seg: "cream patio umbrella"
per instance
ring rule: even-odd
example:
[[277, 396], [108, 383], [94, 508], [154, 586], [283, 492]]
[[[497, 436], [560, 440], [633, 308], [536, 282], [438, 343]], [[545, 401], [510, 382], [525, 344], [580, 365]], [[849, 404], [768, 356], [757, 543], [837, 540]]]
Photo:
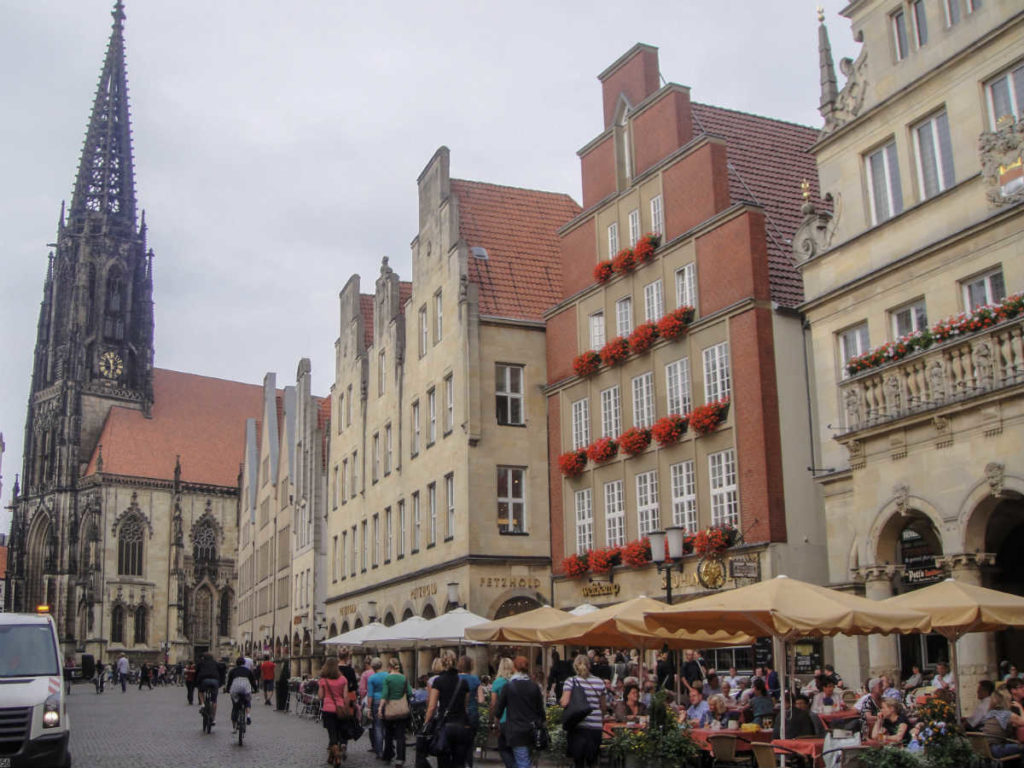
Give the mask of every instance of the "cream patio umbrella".
[[542, 606], [535, 609], [501, 619], [480, 624], [467, 628], [464, 635], [468, 639], [483, 642], [518, 644], [546, 644], [545, 640], [540, 637], [540, 633], [565, 623], [572, 618], [567, 612], [548, 606]]
[[957, 642], [965, 634], [975, 632], [991, 632], [1013, 627], [1024, 627], [1024, 598], [1019, 596], [962, 582], [951, 578], [885, 600], [880, 603], [923, 612], [931, 617], [931, 630], [942, 634], [950, 643], [950, 663], [954, 681], [957, 716], [960, 716], [960, 689], [957, 656]]
[[[711, 631], [741, 632], [756, 636], [769, 636], [781, 646], [783, 663], [779, 665], [780, 688], [786, 690], [786, 644], [795, 638], [830, 636], [837, 634], [857, 635], [926, 632], [931, 626], [930, 618], [921, 611], [886, 604], [780, 575], [772, 579], [713, 594], [645, 615], [645, 625], [652, 630], [690, 630], [696, 627]], [[782, 729], [785, 736], [785, 697], [782, 697]]]
[[376, 639], [385, 634], [389, 628], [379, 621], [375, 621], [320, 642], [325, 645], [373, 646]]

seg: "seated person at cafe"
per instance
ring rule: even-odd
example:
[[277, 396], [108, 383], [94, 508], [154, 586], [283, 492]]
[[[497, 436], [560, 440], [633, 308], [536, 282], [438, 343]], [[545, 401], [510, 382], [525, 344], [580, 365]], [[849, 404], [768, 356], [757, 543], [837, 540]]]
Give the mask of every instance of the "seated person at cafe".
[[811, 711], [816, 715], [829, 712], [846, 709], [846, 706], [841, 696], [835, 692], [835, 686], [831, 679], [823, 673], [819, 678], [818, 682], [819, 692], [815, 694], [810, 707]]
[[717, 728], [728, 728], [730, 717], [736, 720], [735, 715], [730, 716], [729, 702], [721, 693], [710, 696], [708, 700], [709, 716], [708, 723], [710, 727]]
[[801, 689], [801, 693], [811, 699], [820, 691], [819, 680], [822, 674], [822, 670], [820, 668], [816, 668], [810, 681]]
[[890, 744], [902, 744], [909, 741], [909, 724], [902, 712], [902, 706], [898, 698], [884, 697], [881, 703], [879, 712], [871, 732], [871, 738], [877, 741]]
[[728, 681], [723, 680], [721, 684], [720, 693], [722, 695], [728, 700], [730, 704], [735, 704], [735, 692]]
[[648, 678], [644, 684], [644, 691], [640, 698], [641, 701], [648, 709], [651, 705], [653, 696], [655, 689], [655, 680]]
[[753, 722], [759, 725], [763, 725], [764, 718], [774, 716], [775, 701], [768, 694], [766, 685], [764, 679], [755, 679], [753, 687], [753, 693], [749, 700], [750, 707], [753, 717]]
[[[821, 721], [811, 710], [811, 703], [806, 695], [799, 694], [793, 700], [791, 709], [787, 712], [786, 723], [786, 738], [815, 737], [824, 737], [825, 729]], [[781, 718], [775, 721], [773, 729], [773, 738], [781, 738]]]
[[898, 700], [902, 699], [900, 691], [895, 688], [893, 681], [893, 676], [886, 674], [882, 674], [880, 678], [882, 682], [882, 698], [894, 698]]
[[993, 682], [989, 680], [980, 680], [977, 686], [977, 698], [978, 702], [971, 715], [963, 719], [963, 725], [966, 730], [977, 730], [984, 719], [989, 709], [991, 702], [990, 698], [995, 689]]
[[1005, 683], [1006, 694], [1009, 698], [1009, 707], [1015, 718], [1020, 720], [1013, 725], [1020, 726], [1024, 725], [1024, 690], [1024, 680], [1017, 678], [1013, 678]]
[[717, 674], [713, 672], [709, 672], [708, 676], [704, 682], [702, 691], [705, 698], [709, 700], [714, 695], [723, 693], [722, 691]]
[[879, 712], [882, 701], [882, 683], [880, 678], [871, 678], [867, 683], [868, 692], [861, 697], [856, 703], [854, 707], [862, 716], [868, 725], [872, 725]]
[[952, 673], [950, 672], [947, 664], [939, 661], [936, 665], [936, 674], [932, 680], [931, 685], [936, 688], [941, 688], [951, 690], [955, 690], [955, 685]]
[[836, 673], [833, 665], [829, 664], [825, 664], [823, 673], [830, 678], [836, 687], [842, 689], [843, 687], [843, 682], [840, 676]]
[[739, 705], [744, 707], [748, 705], [750, 696], [753, 695], [753, 689], [749, 687], [751, 680], [747, 677], [741, 677], [737, 679], [736, 690], [734, 694], [734, 698]]
[[980, 731], [986, 735], [989, 744], [989, 748], [995, 758], [999, 758], [1022, 754], [1022, 746], [1019, 742], [1006, 740], [1014, 738], [1014, 730], [1012, 720], [1013, 716], [1006, 697], [1002, 692], [994, 691], [990, 696], [990, 703], [989, 710], [982, 721]]
[[614, 705], [613, 714], [614, 719], [618, 722], [625, 722], [629, 719], [635, 719], [641, 716], [647, 715], [647, 706], [640, 699], [639, 688], [635, 682], [625, 684], [623, 699]]
[[731, 688], [735, 688], [738, 677], [736, 667], [730, 667], [727, 675], [722, 676], [721, 680], [723, 684], [727, 682]]
[[924, 684], [920, 667], [917, 665], [912, 665], [911, 670], [911, 674], [904, 682], [902, 686], [903, 691], [908, 692], [920, 687]]
[[685, 714], [686, 720], [694, 727], [704, 727], [709, 723], [711, 716], [709, 705], [704, 699], [700, 688], [696, 687], [690, 688], [689, 697], [690, 705]]

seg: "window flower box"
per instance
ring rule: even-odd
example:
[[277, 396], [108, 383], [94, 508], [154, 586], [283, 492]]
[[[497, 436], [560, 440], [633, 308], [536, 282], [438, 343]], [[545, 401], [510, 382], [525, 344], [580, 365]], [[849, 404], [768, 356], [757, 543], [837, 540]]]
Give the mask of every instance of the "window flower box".
[[689, 425], [697, 435], [707, 434], [715, 430], [727, 417], [730, 404], [729, 398], [723, 398], [722, 400], [710, 402], [704, 405], [694, 408], [690, 413], [688, 419]]
[[609, 437], [603, 437], [591, 444], [587, 449], [587, 457], [596, 464], [603, 463], [612, 459], [617, 455], [619, 446], [615, 440]]
[[632, 427], [618, 437], [618, 443], [621, 450], [629, 456], [633, 456], [642, 452], [650, 445], [651, 439], [651, 430], [644, 428]]
[[658, 332], [661, 337], [669, 340], [678, 338], [685, 334], [690, 324], [692, 323], [695, 312], [694, 308], [690, 306], [681, 306], [659, 319], [657, 323], [657, 328]]
[[612, 260], [612, 265], [614, 272], [622, 274], [630, 272], [637, 266], [637, 261], [634, 253], [632, 249], [626, 248], [619, 251]]
[[593, 273], [595, 281], [599, 283], [607, 282], [613, 275], [615, 271], [613, 267], [613, 262], [610, 258], [609, 260], [600, 261], [595, 267]]
[[738, 537], [738, 532], [736, 528], [730, 525], [719, 525], [697, 532], [693, 538], [693, 550], [702, 555], [717, 554], [734, 545]]
[[578, 578], [586, 574], [589, 566], [587, 554], [580, 555], [574, 553], [563, 559], [563, 566], [567, 575], [572, 578]]
[[615, 547], [596, 549], [592, 550], [587, 553], [590, 571], [595, 574], [606, 574], [610, 572], [614, 566], [619, 565], [622, 557], [620, 548]]
[[573, 368], [576, 374], [582, 377], [586, 377], [591, 375], [599, 369], [601, 361], [600, 355], [596, 352], [592, 350], [587, 350], [574, 358], [573, 363]]
[[587, 454], [585, 450], [581, 449], [580, 450], [570, 451], [559, 456], [558, 461], [560, 471], [567, 477], [576, 477], [582, 473], [586, 466], [587, 460]]
[[660, 235], [653, 233], [648, 233], [640, 238], [634, 247], [633, 251], [637, 263], [644, 263], [652, 259], [656, 248], [660, 245], [661, 239]]
[[649, 538], [643, 536], [643, 538], [629, 542], [622, 548], [621, 553], [622, 562], [634, 569], [643, 567], [651, 562], [651, 546]]
[[605, 365], [612, 367], [619, 365], [627, 359], [630, 353], [630, 348], [629, 341], [625, 338], [620, 336], [612, 339], [605, 344], [600, 351], [600, 358]]
[[632, 351], [637, 354], [645, 352], [650, 348], [658, 337], [657, 325], [652, 321], [648, 321], [637, 326], [629, 336], [629, 344]]
[[652, 436], [662, 447], [666, 447], [676, 444], [686, 432], [688, 425], [688, 418], [677, 414], [673, 414], [657, 420], [651, 430]]

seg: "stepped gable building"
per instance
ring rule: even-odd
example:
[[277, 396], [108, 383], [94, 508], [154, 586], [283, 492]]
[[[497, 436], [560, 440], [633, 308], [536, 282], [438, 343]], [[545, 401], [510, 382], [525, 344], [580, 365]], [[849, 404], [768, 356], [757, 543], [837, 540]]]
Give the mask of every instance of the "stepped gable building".
[[[839, 90], [826, 27], [819, 26], [822, 130], [813, 148], [823, 191], [833, 198], [831, 215], [806, 205], [806, 219], [793, 245], [807, 292], [802, 308], [810, 322], [821, 452], [814, 465], [832, 470], [822, 476], [830, 581], [879, 599], [948, 577], [1024, 595], [1024, 345], [1024, 320], [1018, 298], [1024, 286], [1024, 188], [1021, 155], [1024, 144], [1024, 11], [1018, 3], [959, 0], [919, 3], [856, 0], [842, 10], [862, 48], [856, 59], [839, 62], [847, 81]], [[946, 641], [932, 636], [835, 640], [836, 667], [847, 680], [893, 670], [907, 674], [915, 664], [928, 671], [949, 658]], [[997, 660], [1024, 658], [1021, 633], [968, 634], [959, 643], [961, 691], [970, 699], [980, 678], [997, 679]]]
[[412, 242], [412, 281], [403, 283], [384, 259], [372, 296], [360, 294], [359, 276], [353, 276], [340, 293], [340, 332], [336, 347], [336, 376], [332, 396], [326, 613], [330, 632], [352, 629], [376, 618], [388, 625], [415, 615], [429, 618], [461, 605], [485, 617], [498, 617], [536, 606], [547, 598], [550, 551], [547, 487], [545, 402], [540, 390], [547, 379], [543, 312], [562, 292], [556, 230], [580, 211], [569, 196], [449, 178], [449, 150], [442, 146], [419, 175], [419, 230]]
[[61, 211], [54, 253], [50, 253], [40, 312], [25, 433], [24, 470], [14, 494], [7, 607], [24, 612], [46, 603], [54, 615], [67, 652], [87, 652], [106, 659], [124, 650], [134, 662], [187, 658], [204, 649], [227, 654], [232, 638], [239, 468], [242, 461], [245, 419], [260, 412], [260, 387], [154, 368], [153, 253], [147, 246], [146, 220], [138, 221], [134, 183], [129, 108], [125, 69], [123, 4], [118, 0], [113, 11], [114, 20], [69, 208]]
[[[581, 568], [577, 555], [624, 546], [672, 526], [690, 535], [715, 525], [734, 525], [742, 538], [720, 558], [686, 555], [671, 574], [673, 595], [696, 594], [782, 573], [814, 581], [823, 579], [825, 543], [816, 490], [807, 469], [811, 463], [809, 408], [801, 317], [795, 310], [804, 295], [791, 253], [803, 178], [816, 190], [816, 173], [808, 151], [818, 133], [810, 128], [691, 101], [689, 87], [671, 83], [661, 86], [657, 49], [638, 43], [601, 74], [604, 124], [600, 134], [580, 150], [584, 210], [560, 230], [561, 294], [547, 313], [547, 383], [552, 542], [556, 607], [569, 608], [583, 602], [609, 603], [627, 596], [664, 594], [663, 580], [653, 566], [623, 563], [608, 573], [600, 554]], [[713, 667], [752, 667], [742, 651], [729, 651]]]

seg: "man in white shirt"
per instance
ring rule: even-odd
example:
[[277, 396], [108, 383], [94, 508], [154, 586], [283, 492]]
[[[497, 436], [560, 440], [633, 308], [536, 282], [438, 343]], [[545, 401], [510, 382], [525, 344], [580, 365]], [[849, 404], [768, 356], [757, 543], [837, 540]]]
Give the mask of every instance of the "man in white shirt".
[[738, 680], [737, 669], [734, 667], [729, 667], [728, 674], [721, 677], [721, 683], [728, 683], [731, 689], [735, 689]]
[[122, 653], [116, 663], [116, 670], [122, 689], [122, 693], [126, 692], [127, 681], [129, 669], [129, 663], [126, 655]]
[[953, 676], [947, 664], [943, 662], [939, 662], [936, 666], [936, 674], [933, 678], [931, 685], [936, 688], [944, 688], [950, 690], [955, 690], [955, 686]]
[[966, 730], [977, 730], [980, 726], [990, 708], [991, 702], [991, 695], [994, 690], [994, 685], [992, 681], [988, 680], [982, 680], [978, 682], [977, 691], [977, 695], [978, 703], [971, 715], [965, 718]]

